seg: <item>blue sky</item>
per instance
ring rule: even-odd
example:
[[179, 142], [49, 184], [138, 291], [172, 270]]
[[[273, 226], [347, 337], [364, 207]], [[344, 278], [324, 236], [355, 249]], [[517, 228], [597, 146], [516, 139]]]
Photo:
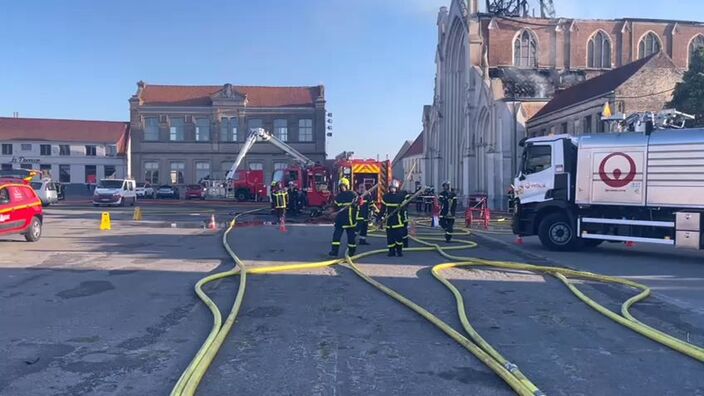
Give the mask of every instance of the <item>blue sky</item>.
[[[0, 116], [9, 116], [16, 111], [23, 117], [128, 120], [128, 98], [135, 92], [137, 80], [165, 84], [221, 84], [225, 82], [246, 85], [308, 85], [325, 84], [329, 111], [333, 112], [334, 135], [328, 145], [328, 155], [333, 156], [344, 150], [352, 150], [359, 156], [393, 156], [405, 139], [415, 139], [420, 130], [422, 106], [432, 100], [437, 9], [451, 0], [208, 0], [96, 1], [92, 0], [36, 1], [4, 1], [0, 26], [0, 48], [4, 49], [0, 63]], [[704, 2], [697, 0], [589, 0], [554, 0], [560, 16], [584, 18], [638, 17], [704, 20]]]

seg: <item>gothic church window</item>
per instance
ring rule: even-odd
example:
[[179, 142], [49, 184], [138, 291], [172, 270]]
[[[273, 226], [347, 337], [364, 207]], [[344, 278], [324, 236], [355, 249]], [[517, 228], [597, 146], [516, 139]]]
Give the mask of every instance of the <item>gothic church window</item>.
[[639, 58], [644, 58], [655, 53], [659, 52], [661, 48], [660, 40], [656, 34], [652, 32], [650, 32], [642, 38], [639, 44]]
[[611, 68], [611, 44], [607, 35], [603, 32], [599, 31], [591, 37], [588, 43], [588, 68], [607, 69]]
[[537, 68], [538, 64], [537, 59], [537, 43], [534, 35], [528, 30], [523, 30], [516, 38], [514, 42], [514, 66], [525, 68]]
[[704, 50], [704, 35], [699, 34], [690, 42], [689, 49], [689, 59], [688, 64], [691, 64], [692, 58], [698, 51]]

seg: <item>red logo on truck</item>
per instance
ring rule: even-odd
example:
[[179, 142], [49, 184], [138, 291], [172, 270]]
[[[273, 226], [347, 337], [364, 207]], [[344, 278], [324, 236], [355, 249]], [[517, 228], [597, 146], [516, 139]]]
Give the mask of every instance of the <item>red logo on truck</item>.
[[[634, 160], [629, 156], [621, 152], [616, 152], [608, 155], [601, 162], [599, 168], [599, 175], [602, 181], [608, 186], [614, 188], [620, 188], [626, 186], [634, 180], [636, 173], [636, 165]], [[624, 174], [622, 170], [619, 168], [614, 169], [609, 176], [604, 169], [606, 164], [612, 157], [624, 157], [628, 162], [629, 166], [629, 170], [625, 177], [621, 178]]]

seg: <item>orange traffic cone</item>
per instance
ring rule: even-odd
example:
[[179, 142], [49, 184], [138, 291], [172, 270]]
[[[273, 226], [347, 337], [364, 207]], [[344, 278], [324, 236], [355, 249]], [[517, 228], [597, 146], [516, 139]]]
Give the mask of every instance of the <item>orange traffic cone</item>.
[[282, 233], [286, 233], [287, 231], [287, 229], [285, 223], [285, 218], [283, 217], [280, 218], [279, 227], [279, 231]]
[[631, 241], [626, 241], [625, 243], [625, 247], [630, 248], [636, 247], [635, 246], [635, 242]]
[[518, 245], [523, 245], [524, 242], [522, 237], [518, 236], [516, 239], [515, 243]]
[[211, 215], [211, 220], [209, 224], [209, 229], [213, 230], [217, 230], [217, 223], [216, 223], [214, 214]]

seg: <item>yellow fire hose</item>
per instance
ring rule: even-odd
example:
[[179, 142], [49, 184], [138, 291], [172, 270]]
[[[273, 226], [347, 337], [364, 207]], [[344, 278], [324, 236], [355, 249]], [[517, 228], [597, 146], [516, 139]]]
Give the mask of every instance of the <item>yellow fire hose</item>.
[[[239, 214], [232, 221], [222, 237], [223, 245], [236, 264], [233, 269], [205, 277], [195, 284], [195, 292], [210, 310], [213, 316], [213, 323], [210, 333], [172, 390], [171, 395], [194, 395], [199, 384], [234, 324], [244, 297], [247, 275], [320, 268], [340, 264], [346, 265], [359, 277], [428, 320], [475, 356], [500, 377], [519, 395], [544, 395], [519, 369], [517, 365], [507, 360], [478, 334], [469, 322], [462, 295], [441, 273], [445, 269], [476, 266], [547, 273], [559, 279], [581, 300], [605, 316], [651, 339], [700, 361], [704, 361], [704, 349], [685, 342], [640, 322], [630, 314], [629, 307], [649, 296], [650, 288], [629, 280], [563, 268], [502, 261], [495, 261], [452, 255], [448, 251], [471, 248], [477, 246], [475, 242], [464, 240], [455, 240], [452, 246], [442, 246], [429, 241], [443, 241], [437, 233], [418, 234], [409, 238], [425, 246], [403, 249], [410, 252], [422, 252], [435, 251], [452, 262], [435, 265], [432, 269], [433, 276], [446, 286], [455, 297], [458, 315], [465, 331], [471, 340], [420, 306], [365, 274], [353, 261], [373, 255], [385, 253], [386, 249], [373, 250], [349, 257], [318, 262], [252, 268], [248, 269], [230, 247], [227, 238], [236, 225], [237, 219], [241, 216], [264, 210], [260, 208]], [[622, 303], [621, 315], [616, 314], [586, 296], [569, 281], [568, 277], [604, 282], [616, 283], [641, 290], [639, 294]], [[216, 305], [202, 289], [205, 284], [240, 274], [239, 288], [231, 310], [226, 320], [222, 323], [222, 315]], [[469, 230], [461, 229], [453, 235], [469, 235]], [[375, 230], [369, 236], [383, 237]]]

